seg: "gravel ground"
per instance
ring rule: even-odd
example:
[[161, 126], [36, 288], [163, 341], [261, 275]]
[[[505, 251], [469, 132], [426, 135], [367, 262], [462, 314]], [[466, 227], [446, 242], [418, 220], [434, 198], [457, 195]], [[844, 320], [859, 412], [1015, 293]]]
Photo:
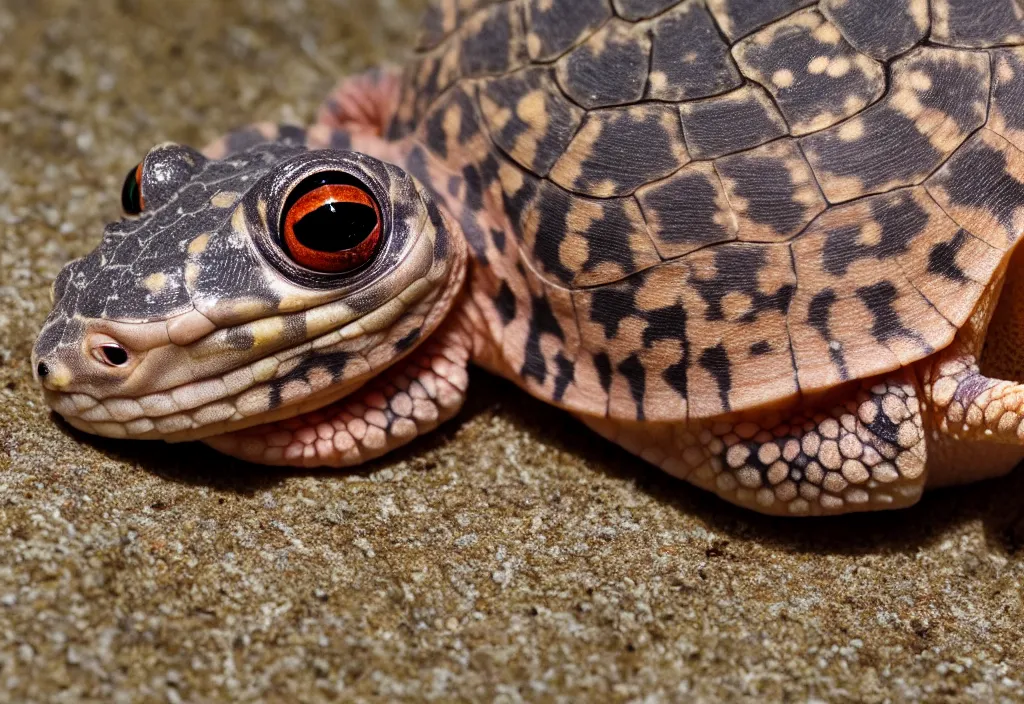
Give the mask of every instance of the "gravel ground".
[[182, 0], [0, 0], [0, 536], [0, 698], [11, 701], [281, 701], [409, 699], [680, 701], [685, 700], [971, 701], [1024, 700], [1021, 581], [1024, 576], [1024, 472], [969, 488], [931, 493], [913, 510], [824, 521], [771, 520], [737, 510], [672, 479], [600, 440], [566, 417], [483, 373], [473, 373], [470, 407], [441, 431], [386, 459], [353, 473], [292, 473], [243, 465], [200, 447], [102, 441], [75, 434], [48, 415], [29, 373], [30, 345], [47, 309], [47, 289], [62, 263], [91, 249], [105, 221], [116, 217], [122, 175], [153, 143], [170, 139], [201, 145], [228, 128], [256, 119], [307, 121], [337, 76], [401, 54], [418, 22], [414, 0], [227, 0], [199, 3]]

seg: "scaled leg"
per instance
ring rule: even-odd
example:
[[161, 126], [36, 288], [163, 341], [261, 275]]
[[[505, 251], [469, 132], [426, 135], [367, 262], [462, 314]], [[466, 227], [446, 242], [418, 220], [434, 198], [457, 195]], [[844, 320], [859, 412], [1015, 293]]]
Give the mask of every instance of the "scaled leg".
[[904, 370], [886, 380], [866, 384], [828, 412], [806, 414], [794, 411], [729, 422], [711, 422], [697, 425], [633, 423], [584, 417], [585, 422], [606, 437], [665, 470], [738, 505], [766, 513], [788, 515], [818, 515], [905, 507], [916, 502], [924, 489], [926, 452], [921, 405], [910, 373]]

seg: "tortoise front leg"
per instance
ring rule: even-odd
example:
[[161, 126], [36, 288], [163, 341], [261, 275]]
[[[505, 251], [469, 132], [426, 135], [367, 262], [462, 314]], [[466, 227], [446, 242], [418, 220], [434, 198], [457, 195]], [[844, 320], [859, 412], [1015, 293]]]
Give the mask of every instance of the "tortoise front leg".
[[738, 505], [766, 513], [784, 515], [819, 515], [906, 507], [918, 501], [926, 481], [926, 446], [921, 405], [913, 374], [902, 369], [884, 380], [864, 383], [828, 412], [809, 414], [796, 411], [728, 422], [715, 421], [696, 425], [633, 423], [588, 417], [582, 419], [597, 432], [665, 470]]
[[1007, 473], [1024, 458], [1024, 385], [1016, 382], [989, 378], [982, 374], [974, 356], [953, 349], [925, 368], [922, 375], [926, 414], [931, 430], [929, 468], [931, 485], [939, 486], [966, 483]]
[[345, 467], [358, 465], [387, 453], [432, 430], [455, 415], [463, 404], [468, 386], [467, 367], [473, 344], [473, 334], [464, 317], [455, 312], [446, 323], [406, 359], [396, 364], [353, 394], [327, 407], [292, 418], [206, 439], [206, 443], [220, 452], [254, 463], [282, 466], [315, 467]]

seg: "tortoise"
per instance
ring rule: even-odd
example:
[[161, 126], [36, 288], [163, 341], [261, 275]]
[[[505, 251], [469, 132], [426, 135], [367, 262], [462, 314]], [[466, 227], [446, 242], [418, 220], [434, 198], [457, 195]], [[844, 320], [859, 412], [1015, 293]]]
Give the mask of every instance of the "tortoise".
[[235, 131], [201, 151], [173, 143], [155, 146], [124, 180], [124, 219], [107, 226], [95, 251], [65, 266], [53, 285], [53, 308], [34, 347], [32, 364], [50, 406], [76, 428], [108, 437], [202, 440], [223, 453], [267, 465], [343, 467], [363, 463], [424, 434], [454, 415], [466, 397], [470, 362], [507, 378], [654, 465], [738, 505], [774, 515], [821, 515], [909, 506], [928, 488], [1006, 474], [1024, 455], [1024, 269], [1014, 249], [1024, 224], [1024, 22], [1015, 0], [444, 0], [428, 9], [415, 53], [403, 68], [385, 67], [341, 81], [311, 127], [260, 124]]

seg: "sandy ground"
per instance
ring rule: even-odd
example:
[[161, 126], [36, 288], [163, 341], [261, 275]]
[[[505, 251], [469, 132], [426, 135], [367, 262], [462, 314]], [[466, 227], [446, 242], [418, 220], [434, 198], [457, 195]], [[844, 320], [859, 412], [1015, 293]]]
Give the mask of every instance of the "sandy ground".
[[474, 373], [470, 406], [442, 431], [356, 473], [274, 472], [228, 460], [202, 447], [97, 441], [71, 432], [48, 415], [29, 373], [30, 343], [47, 310], [47, 288], [63, 262], [92, 248], [105, 221], [116, 217], [122, 177], [152, 143], [170, 139], [199, 144], [252, 119], [307, 121], [336, 76], [400, 54], [418, 20], [412, 1], [242, 0], [200, 3], [162, 0], [1, 0], [0, 10], [0, 698], [11, 701], [157, 701], [371, 699], [594, 700], [764, 700], [1024, 700], [1021, 581], [1024, 576], [1024, 473], [968, 488], [930, 494], [912, 511], [825, 521], [774, 521], [737, 510], [668, 477], [600, 440], [566, 417], [483, 373]]

